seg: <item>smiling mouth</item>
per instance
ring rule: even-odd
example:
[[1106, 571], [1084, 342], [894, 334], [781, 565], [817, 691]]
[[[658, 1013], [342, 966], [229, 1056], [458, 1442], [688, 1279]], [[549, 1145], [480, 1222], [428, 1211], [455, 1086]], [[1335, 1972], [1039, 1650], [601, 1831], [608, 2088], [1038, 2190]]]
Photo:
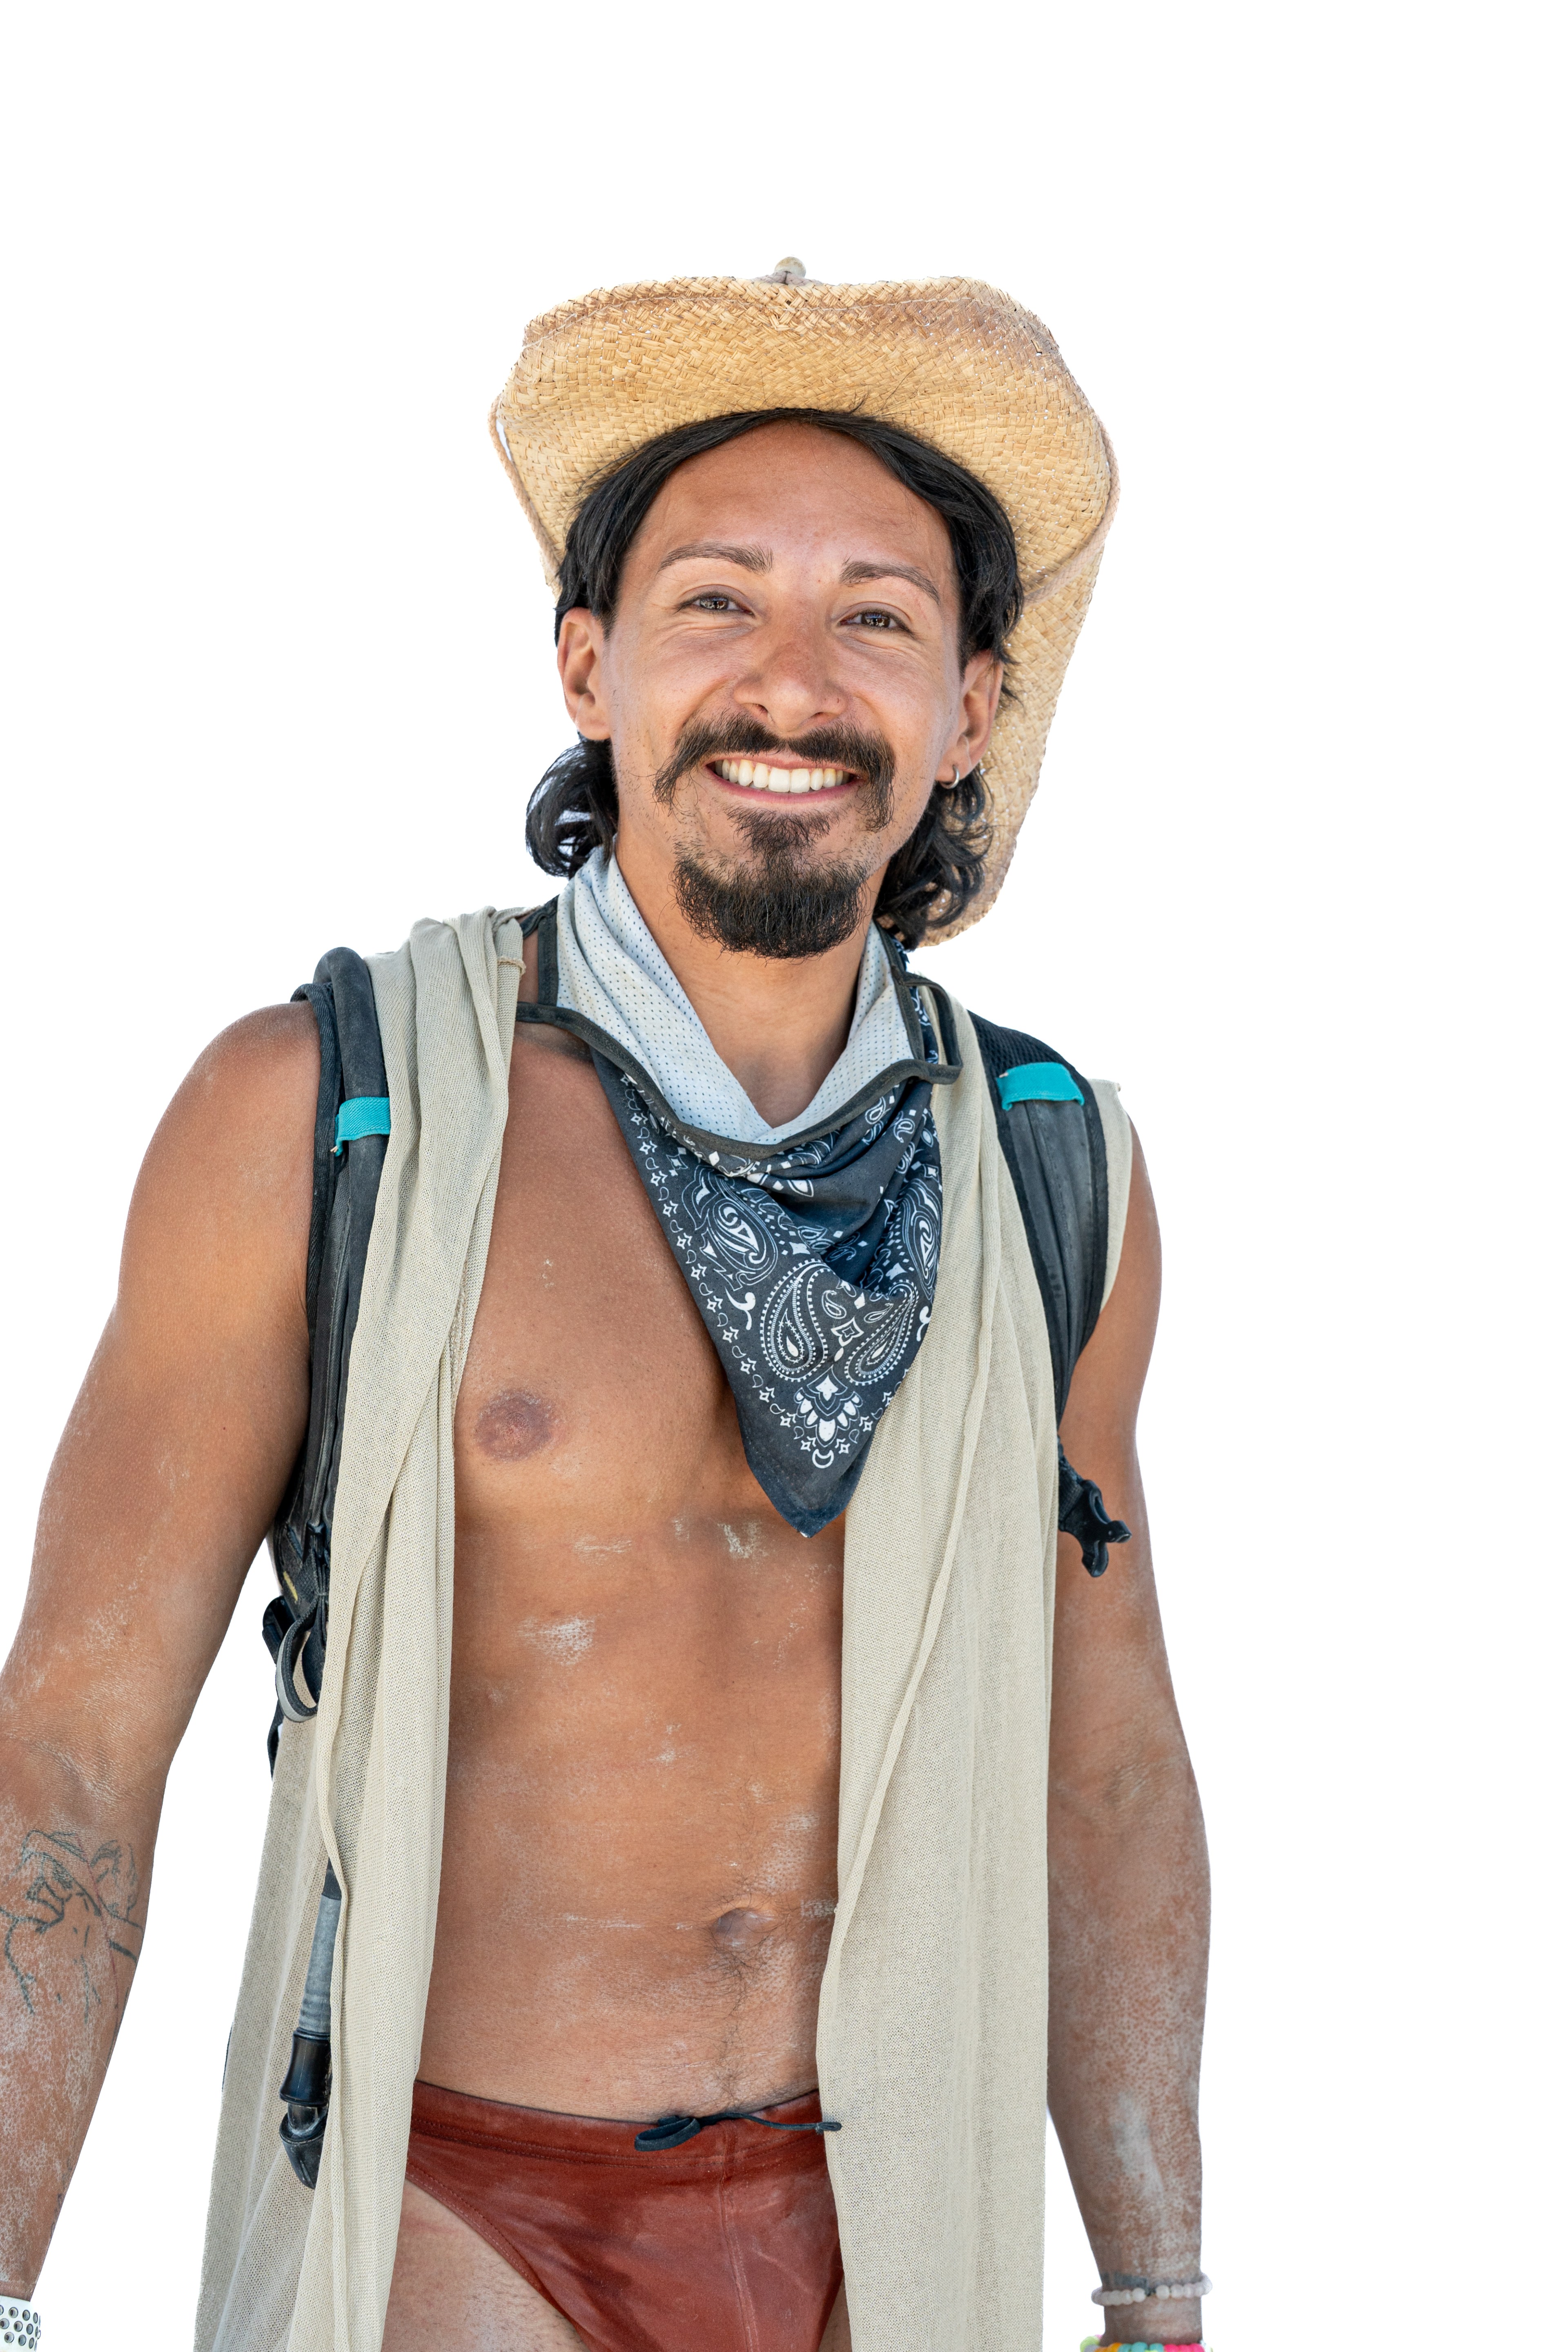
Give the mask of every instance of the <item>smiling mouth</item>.
[[727, 782], [754, 791], [776, 794], [800, 794], [836, 789], [852, 782], [854, 772], [837, 767], [777, 767], [762, 761], [726, 758], [711, 761], [712, 769]]

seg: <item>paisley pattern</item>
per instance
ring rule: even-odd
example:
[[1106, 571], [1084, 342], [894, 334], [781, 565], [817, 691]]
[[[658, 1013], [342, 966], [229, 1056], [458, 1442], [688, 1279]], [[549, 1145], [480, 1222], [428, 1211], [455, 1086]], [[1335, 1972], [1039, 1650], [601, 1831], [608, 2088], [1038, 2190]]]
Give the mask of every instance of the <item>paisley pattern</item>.
[[[942, 1215], [941, 1170], [929, 1084], [913, 1076], [813, 1143], [755, 1158], [747, 1147], [706, 1152], [649, 1103], [632, 1077], [596, 1054], [596, 1067], [641, 1177], [733, 1388], [747, 1462], [771, 1502], [805, 1537], [816, 1534], [847, 1507], [863, 1467], [871, 1438], [915, 1356], [930, 1318], [939, 1266]], [[938, 1060], [938, 1045], [917, 998], [928, 1062]]]

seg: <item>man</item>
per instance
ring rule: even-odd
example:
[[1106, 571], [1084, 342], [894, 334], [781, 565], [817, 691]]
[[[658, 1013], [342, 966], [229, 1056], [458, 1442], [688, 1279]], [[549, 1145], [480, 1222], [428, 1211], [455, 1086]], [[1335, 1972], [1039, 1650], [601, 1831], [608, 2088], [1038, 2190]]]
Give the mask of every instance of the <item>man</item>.
[[[1045, 1049], [1009, 1073], [1104, 1129], [1101, 1285], [1078, 1363], [1054, 1369], [1024, 1183], [987, 1080], [1003, 1038], [908, 976], [900, 950], [972, 920], [999, 887], [1114, 501], [1109, 448], [1044, 330], [988, 289], [811, 287], [791, 263], [769, 280], [621, 289], [538, 321], [497, 412], [497, 438], [557, 583], [559, 675], [579, 743], [534, 795], [529, 845], [568, 884], [549, 909], [426, 926], [373, 969], [388, 1138], [350, 1361], [319, 1715], [283, 1726], [257, 1913], [229, 2059], [199, 2334], [202, 2345], [799, 2350], [1038, 2345], [1049, 1848], [1050, 2099], [1111, 2308], [1134, 2303], [1138, 2338], [1189, 2346], [1199, 2337], [1197, 2079], [1207, 1912], [1202, 1826], [1162, 1650], [1133, 1434], [1159, 1289], [1154, 1204], [1113, 1089], [1082, 1089]], [[259, 1538], [277, 1514], [307, 1432], [320, 1042], [305, 1004], [243, 1020], [204, 1055], [157, 1132], [133, 1200], [118, 1303], [51, 1474], [26, 1614], [0, 1692], [7, 1961], [0, 2289], [28, 2296], [110, 2052], [141, 1935], [162, 1780]], [[333, 1979], [331, 2099], [313, 2192], [279, 2148], [277, 2107], [327, 1862], [344, 1893]], [[1057, 1527], [1057, 1385], [1065, 1454], [1132, 1530], [1102, 1579]]]

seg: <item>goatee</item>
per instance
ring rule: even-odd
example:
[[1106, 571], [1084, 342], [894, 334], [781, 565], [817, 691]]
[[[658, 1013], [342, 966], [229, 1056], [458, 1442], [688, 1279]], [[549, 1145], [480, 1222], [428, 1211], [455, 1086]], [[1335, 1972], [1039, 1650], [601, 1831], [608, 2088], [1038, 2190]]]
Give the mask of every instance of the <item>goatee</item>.
[[[826, 953], [852, 937], [862, 917], [862, 898], [870, 876], [886, 858], [874, 854], [822, 864], [812, 862], [809, 852], [832, 827], [829, 815], [758, 808], [739, 810], [735, 820], [752, 855], [731, 870], [720, 869], [689, 848], [678, 854], [674, 878], [677, 904], [695, 932], [729, 951], [793, 961]], [[863, 831], [874, 835], [891, 820], [894, 756], [884, 740], [856, 730], [828, 725], [789, 743], [756, 725], [737, 719], [727, 725], [688, 729], [654, 783], [655, 795], [668, 805], [682, 777], [707, 761], [784, 752], [817, 765], [839, 767], [854, 773]]]

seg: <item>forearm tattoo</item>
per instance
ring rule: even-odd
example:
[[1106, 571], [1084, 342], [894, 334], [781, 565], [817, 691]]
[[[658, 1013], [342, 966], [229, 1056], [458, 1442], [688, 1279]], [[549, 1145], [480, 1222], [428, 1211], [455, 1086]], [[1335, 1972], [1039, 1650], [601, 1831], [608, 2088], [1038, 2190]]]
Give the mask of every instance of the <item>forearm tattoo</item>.
[[8, 1977], [32, 2015], [74, 2011], [89, 2026], [108, 2009], [117, 2030], [143, 1936], [137, 1864], [128, 1844], [107, 1841], [91, 1852], [69, 1831], [34, 1831], [24, 1839], [16, 1868], [0, 1885], [0, 1917]]

